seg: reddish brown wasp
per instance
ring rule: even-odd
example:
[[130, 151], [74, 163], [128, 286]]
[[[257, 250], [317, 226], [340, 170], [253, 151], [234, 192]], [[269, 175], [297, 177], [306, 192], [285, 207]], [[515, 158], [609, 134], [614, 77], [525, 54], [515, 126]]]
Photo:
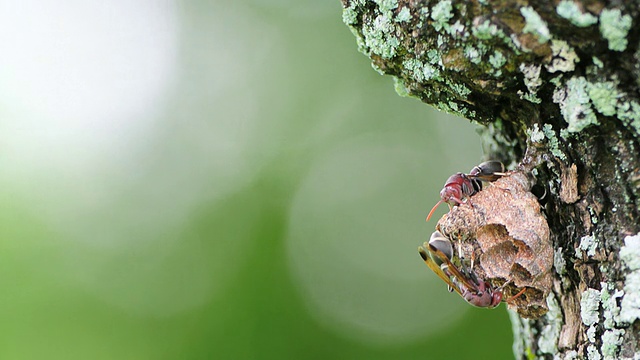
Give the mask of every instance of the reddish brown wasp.
[[482, 190], [482, 181], [493, 182], [502, 176], [506, 175], [504, 165], [498, 161], [487, 161], [475, 166], [468, 175], [460, 172], [449, 177], [440, 193], [441, 198], [431, 210], [426, 219], [428, 222], [435, 210], [442, 202], [447, 203], [450, 208], [462, 204], [465, 198], [469, 201], [470, 197]]
[[[489, 282], [483, 280], [479, 280], [473, 271], [472, 264], [470, 271], [462, 267], [460, 269], [452, 263], [453, 251], [453, 247], [449, 239], [448, 239], [439, 232], [437, 231], [432, 234], [429, 242], [418, 248], [419, 253], [426, 264], [430, 269], [448, 285], [449, 291], [455, 291], [469, 303], [477, 307], [488, 308], [494, 308], [499, 305], [503, 298], [502, 289], [510, 282], [507, 282], [498, 288], [494, 288]], [[521, 295], [527, 289], [525, 288], [517, 294], [509, 298], [507, 302], [511, 301]]]

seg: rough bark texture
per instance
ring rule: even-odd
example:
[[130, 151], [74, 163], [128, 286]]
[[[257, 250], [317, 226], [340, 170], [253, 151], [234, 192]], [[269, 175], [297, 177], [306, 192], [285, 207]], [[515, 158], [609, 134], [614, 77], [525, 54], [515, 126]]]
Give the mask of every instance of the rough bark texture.
[[554, 251], [553, 284], [546, 300], [549, 312], [535, 320], [523, 319], [512, 312], [516, 358], [557, 358], [561, 359], [640, 358], [640, 135], [640, 34], [639, 1], [510, 1], [342, 0], [344, 21], [353, 30], [360, 50], [371, 58], [374, 67], [381, 73], [394, 76], [398, 93], [418, 98], [429, 105], [486, 125], [487, 157], [501, 160], [511, 168], [532, 173], [550, 191], [545, 213], [551, 231], [550, 238]]

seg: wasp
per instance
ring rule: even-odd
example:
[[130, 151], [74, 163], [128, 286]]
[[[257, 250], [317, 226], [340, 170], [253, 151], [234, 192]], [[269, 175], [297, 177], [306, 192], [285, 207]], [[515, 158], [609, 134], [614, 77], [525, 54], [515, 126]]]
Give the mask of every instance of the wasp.
[[[448, 285], [449, 291], [455, 291], [466, 301], [473, 306], [492, 309], [498, 306], [503, 301], [503, 295], [502, 290], [510, 281], [505, 282], [502, 286], [495, 288], [489, 282], [478, 278], [473, 269], [472, 263], [469, 270], [462, 266], [459, 268], [452, 263], [453, 255], [453, 247], [451, 241], [440, 233], [438, 230], [432, 234], [429, 242], [418, 248], [419, 253], [423, 260], [430, 269]], [[508, 303], [523, 294], [526, 289], [526, 286], [520, 292], [506, 300]]]
[[471, 205], [470, 197], [482, 190], [482, 182], [492, 182], [505, 175], [506, 175], [504, 165], [498, 161], [486, 161], [476, 166], [467, 174], [459, 172], [449, 177], [440, 193], [441, 200], [436, 203], [429, 213], [426, 219], [428, 222], [431, 217], [438, 206], [444, 202], [448, 204], [450, 209], [454, 206], [462, 205], [464, 199], [468, 200]]

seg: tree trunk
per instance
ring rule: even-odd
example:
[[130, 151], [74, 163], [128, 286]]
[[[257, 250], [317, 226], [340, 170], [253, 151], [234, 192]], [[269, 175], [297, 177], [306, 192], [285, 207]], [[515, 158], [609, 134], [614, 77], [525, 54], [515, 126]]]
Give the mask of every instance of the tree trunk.
[[534, 174], [537, 183], [548, 189], [548, 199], [544, 211], [550, 231], [549, 240], [553, 250], [552, 280], [546, 302], [549, 311], [535, 319], [525, 319], [512, 312], [516, 358], [601, 359], [640, 358], [640, 265], [640, 225], [639, 221], [640, 189], [640, 59], [639, 2], [578, 0], [548, 1], [532, 0], [528, 2], [479, 0], [464, 1], [388, 0], [342, 0], [344, 20], [356, 37], [359, 50], [371, 58], [374, 68], [395, 78], [397, 93], [414, 97], [439, 109], [484, 125], [486, 148], [489, 158], [501, 160], [510, 168]]

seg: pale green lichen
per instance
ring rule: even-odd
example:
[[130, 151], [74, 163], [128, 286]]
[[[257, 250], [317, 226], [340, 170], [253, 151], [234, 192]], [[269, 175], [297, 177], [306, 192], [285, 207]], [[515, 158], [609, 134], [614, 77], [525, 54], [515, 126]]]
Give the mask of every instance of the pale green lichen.
[[577, 351], [573, 350], [571, 350], [566, 353], [564, 359], [562, 360], [575, 360], [579, 358], [578, 355]]
[[570, 21], [574, 25], [580, 27], [586, 27], [594, 24], [598, 22], [598, 18], [593, 15], [589, 13], [583, 13], [577, 3], [573, 1], [569, 0], [563, 0], [558, 4], [556, 8], [556, 12], [562, 17]]
[[538, 342], [538, 348], [541, 353], [550, 354], [556, 354], [558, 350], [558, 342], [563, 323], [562, 312], [560, 307], [553, 293], [550, 293], [547, 298], [547, 303], [549, 310], [545, 316], [547, 324], [542, 330]]
[[570, 133], [580, 132], [585, 128], [592, 125], [599, 125], [598, 121], [590, 103], [590, 99], [586, 90], [587, 86], [587, 80], [583, 77], [573, 77], [567, 81], [567, 87], [556, 89], [553, 95], [553, 101], [559, 104], [562, 116], [568, 125], [566, 130]]
[[465, 27], [459, 20], [454, 23], [454, 24], [450, 26], [447, 30], [448, 33], [455, 38], [464, 38], [468, 36], [469, 34], [465, 31]]
[[400, 79], [397, 77], [393, 77], [394, 81], [394, 88], [397, 94], [402, 97], [414, 97], [413, 94], [412, 96], [404, 83], [402, 79]]
[[357, 19], [358, 13], [352, 6], [344, 9], [343, 10], [342, 18], [344, 23], [348, 25], [353, 25], [357, 23]]
[[618, 305], [618, 299], [623, 297], [624, 291], [620, 290], [616, 290], [613, 284], [602, 282], [601, 285], [601, 304], [602, 304], [604, 320], [603, 325], [605, 329], [614, 329], [619, 319], [620, 308]]
[[405, 73], [409, 73], [407, 74], [418, 82], [422, 82], [424, 79], [422, 70], [423, 66], [422, 62], [414, 58], [411, 58], [403, 61], [403, 66]]
[[610, 330], [606, 330], [602, 336], [602, 354], [605, 360], [610, 360], [616, 359], [623, 341], [624, 330], [618, 329], [614, 329]]
[[513, 352], [516, 357], [520, 356], [528, 350], [531, 354], [531, 337], [525, 335], [530, 333], [531, 330], [530, 321], [526, 319], [521, 318], [515, 311], [508, 309], [507, 310], [512, 326], [513, 341], [512, 348]]
[[438, 102], [431, 105], [438, 110], [451, 114], [458, 115], [457, 108], [457, 104], [454, 104], [456, 103], [451, 101], [449, 102]]
[[[521, 54], [521, 46], [516, 36], [509, 37], [496, 25], [489, 20], [486, 20], [479, 24], [475, 24], [471, 29], [471, 34], [479, 40], [500, 40], [513, 50], [514, 55], [518, 55]], [[479, 50], [484, 54], [487, 50], [487, 46], [481, 42], [475, 44]]]
[[550, 33], [546, 23], [536, 11], [531, 7], [522, 7], [520, 11], [525, 20], [525, 25], [521, 32], [526, 33], [530, 33], [537, 36], [539, 43], [547, 43], [550, 39]]
[[437, 50], [433, 49], [431, 49], [426, 52], [426, 56], [430, 64], [435, 65], [442, 65], [442, 59], [440, 54]]
[[538, 124], [534, 124], [533, 128], [529, 129], [527, 129], [527, 134], [530, 140], [535, 143], [539, 143], [543, 141], [545, 137], [544, 133], [540, 130]]
[[517, 91], [521, 98], [529, 101], [533, 103], [541, 103], [541, 99], [537, 96], [537, 92], [538, 88], [542, 85], [542, 81], [540, 77], [541, 66], [537, 65], [529, 65], [522, 63], [519, 68], [524, 76], [524, 83], [528, 90], [526, 94], [521, 91]]
[[542, 130], [548, 140], [548, 145], [549, 149], [554, 156], [562, 160], [566, 160], [566, 155], [560, 150], [560, 146], [559, 140], [556, 135], [551, 124], [544, 124]]
[[[457, 101], [453, 100], [443, 101], [432, 104], [433, 107], [441, 111], [454, 115], [462, 117], [471, 118], [476, 117], [476, 112], [468, 108], [464, 102]], [[464, 85], [460, 85], [457, 91], [462, 91], [464, 94]]]
[[385, 59], [392, 58], [396, 53], [396, 49], [400, 43], [398, 39], [394, 36], [395, 27], [388, 16], [383, 13], [376, 18], [371, 26], [363, 26], [362, 32], [365, 40], [365, 45], [371, 52], [380, 56]]
[[430, 17], [435, 21], [432, 24], [435, 30], [439, 31], [443, 28], [448, 28], [448, 24], [449, 20], [453, 17], [453, 8], [451, 0], [444, 0], [436, 4], [432, 9]]
[[476, 48], [472, 46], [466, 46], [464, 52], [465, 58], [466, 58], [471, 62], [475, 64], [480, 64], [482, 61], [482, 53]]
[[398, 14], [396, 18], [396, 21], [401, 22], [409, 22], [412, 18], [409, 8], [405, 7], [403, 7]]
[[581, 312], [581, 317], [582, 321], [586, 326], [590, 326], [598, 322], [599, 318], [598, 310], [600, 305], [600, 291], [595, 289], [589, 288], [582, 293], [580, 302]]
[[635, 129], [640, 134], [640, 104], [634, 101], [625, 101], [623, 102], [618, 102], [617, 117], [621, 120], [627, 125]]
[[587, 329], [587, 338], [591, 343], [595, 343], [596, 339], [596, 327], [594, 324]]
[[533, 64], [529, 65], [522, 63], [519, 68], [524, 75], [525, 85], [530, 91], [534, 91], [542, 85], [542, 81], [540, 77], [541, 66]]
[[529, 93], [525, 93], [519, 90], [517, 92], [521, 99], [531, 102], [531, 103], [540, 104], [542, 100], [536, 95], [538, 94], [527, 92]]
[[623, 16], [620, 9], [604, 9], [600, 14], [600, 31], [602, 35], [608, 42], [610, 50], [617, 51], [624, 51], [628, 44], [627, 36], [632, 24], [632, 20], [631, 16], [627, 14]]
[[526, 100], [532, 103], [537, 104], [539, 104], [543, 101], [538, 97], [537, 93], [532, 92], [524, 93], [522, 91], [518, 90], [518, 95], [522, 98], [520, 99]]
[[460, 98], [465, 98], [472, 92], [469, 88], [462, 84], [449, 81], [447, 81], [448, 86], [449, 86], [454, 93]]
[[356, 27], [349, 25], [349, 28], [351, 32], [355, 37], [358, 51], [366, 55], [368, 55], [368, 50], [365, 41], [364, 37], [362, 36], [361, 35]]
[[589, 345], [587, 349], [587, 359], [592, 360], [601, 360], [602, 358], [600, 353], [595, 345]]
[[625, 265], [629, 270], [634, 271], [640, 270], [640, 233], [633, 236], [628, 236], [624, 238], [625, 244], [620, 250], [620, 256], [621, 260], [625, 263]]
[[563, 251], [562, 247], [558, 247], [560, 248], [554, 250], [554, 267], [557, 274], [562, 275], [566, 273], [566, 260], [564, 259], [562, 251]]
[[504, 56], [501, 51], [495, 51], [494, 54], [490, 55], [489, 59], [489, 63], [495, 68], [497, 69], [501, 67], [505, 64], [507, 60]]
[[[369, 56], [375, 54], [380, 56], [384, 59], [390, 59], [396, 55], [397, 48], [400, 43], [399, 39], [394, 35], [395, 31], [395, 26], [392, 20], [393, 16], [393, 11], [398, 5], [397, 0], [374, 0], [378, 7], [380, 13], [371, 24], [365, 24], [362, 28], [362, 40], [355, 31], [358, 42], [358, 50]], [[343, 13], [343, 20], [349, 25], [354, 24], [357, 19], [357, 14], [353, 14], [347, 11]], [[356, 6], [363, 6], [365, 2], [354, 1], [348, 9], [354, 10]], [[373, 68], [380, 73], [384, 73], [373, 64]]]
[[560, 72], [570, 72], [575, 70], [575, 64], [579, 62], [580, 60], [575, 51], [566, 41], [560, 40], [553, 40], [551, 43], [552, 59], [550, 63], [545, 66], [547, 70], [551, 73]]
[[599, 68], [603, 68], [604, 65], [602, 61], [596, 57], [594, 56], [593, 55], [592, 60], [594, 65]]
[[598, 242], [595, 237], [590, 235], [582, 237], [579, 246], [576, 250], [576, 257], [582, 257], [582, 251], [586, 251], [587, 256], [591, 257], [595, 255], [597, 250]]
[[430, 65], [431, 64], [425, 64], [422, 68], [422, 72], [424, 79], [428, 80], [433, 79], [440, 79], [440, 70], [435, 67]]
[[500, 29], [494, 24], [492, 24], [488, 19], [484, 22], [472, 28], [472, 34], [477, 38], [481, 40], [488, 40], [499, 35], [500, 34], [504, 35]]
[[423, 64], [420, 60], [413, 58], [403, 61], [403, 66], [405, 74], [406, 74], [414, 80], [418, 82], [434, 80], [441, 80], [440, 75], [440, 71], [436, 68], [428, 64]]
[[562, 86], [563, 76], [560, 74], [550, 79], [549, 82], [557, 87], [558, 87]]
[[398, 3], [397, 0], [374, 0], [374, 2], [378, 4], [380, 11], [384, 13], [386, 12], [390, 12], [398, 7]]
[[629, 272], [626, 276], [624, 291], [625, 294], [621, 302], [619, 318], [620, 322], [627, 323], [631, 323], [640, 318], [640, 233], [633, 236], [628, 236], [624, 238], [625, 245], [620, 250], [619, 254], [620, 258]]
[[596, 110], [607, 117], [616, 114], [616, 107], [618, 100], [621, 96], [617, 90], [616, 83], [604, 81], [605, 82], [588, 83], [587, 90], [589, 96]]
[[443, 47], [443, 46], [448, 39], [443, 36], [442, 34], [439, 34], [438, 33], [436, 42], [437, 48], [439, 48]]

